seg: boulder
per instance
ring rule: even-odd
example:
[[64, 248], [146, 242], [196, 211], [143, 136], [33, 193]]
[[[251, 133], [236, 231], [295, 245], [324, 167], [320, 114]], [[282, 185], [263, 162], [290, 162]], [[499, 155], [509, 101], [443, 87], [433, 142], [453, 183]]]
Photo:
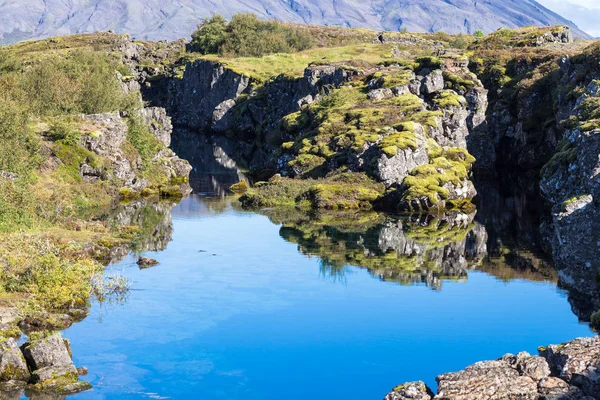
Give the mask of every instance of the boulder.
[[583, 399], [585, 395], [583, 393], [579, 388], [570, 385], [561, 379], [554, 377], [548, 377], [538, 381], [538, 391], [540, 395], [540, 400], [578, 400]]
[[46, 376], [48, 370], [54, 368], [58, 377], [67, 374], [77, 374], [77, 371], [72, 361], [70, 351], [69, 342], [63, 338], [59, 332], [48, 337], [28, 342], [22, 345], [21, 349], [29, 367], [35, 373], [41, 369], [37, 376]]
[[443, 72], [438, 69], [433, 71], [426, 75], [422, 82], [420, 89], [423, 95], [431, 95], [440, 91], [444, 89], [445, 85], [443, 76]]
[[18, 175], [14, 173], [5, 171], [0, 171], [0, 179], [11, 181], [14, 181], [18, 179]]
[[434, 395], [432, 391], [428, 388], [424, 382], [420, 381], [414, 382], [406, 383], [395, 388], [389, 393], [385, 396], [384, 400], [431, 400]]
[[72, 361], [70, 346], [69, 341], [63, 338], [61, 333], [56, 333], [45, 338], [33, 340], [22, 345], [21, 349], [31, 373], [30, 383], [33, 384], [28, 388], [35, 392], [50, 393], [54, 395], [66, 395], [78, 393], [91, 388], [90, 383], [78, 381], [78, 371]]
[[390, 98], [394, 96], [394, 94], [391, 89], [383, 88], [381, 89], [374, 89], [368, 92], [368, 98], [374, 101], [379, 101], [385, 99]]
[[463, 371], [441, 375], [437, 377], [438, 387], [438, 394], [433, 398], [439, 400], [506, 400], [510, 399], [531, 400], [539, 400], [537, 382], [529, 376], [521, 374], [511, 363], [501, 358], [501, 360], [480, 362], [468, 367]]
[[16, 342], [12, 337], [0, 343], [0, 381], [4, 382], [13, 381], [28, 381], [30, 377], [29, 371], [23, 355]]
[[597, 336], [592, 338], [582, 338], [560, 345], [552, 345], [541, 349], [540, 352], [546, 359], [551, 368], [552, 372], [568, 383], [579, 388], [587, 395], [596, 398], [600, 398], [600, 337]]

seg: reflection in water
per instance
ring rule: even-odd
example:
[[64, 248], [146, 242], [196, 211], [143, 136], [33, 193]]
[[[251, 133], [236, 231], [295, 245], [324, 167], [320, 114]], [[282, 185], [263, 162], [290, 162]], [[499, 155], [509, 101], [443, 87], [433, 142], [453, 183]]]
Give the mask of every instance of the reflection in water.
[[[224, 137], [210, 137], [179, 129], [174, 132], [173, 148], [179, 156], [189, 161], [193, 168], [190, 177], [190, 184], [196, 194], [208, 194], [220, 196], [225, 196], [232, 185], [243, 180], [248, 180], [244, 172], [252, 162], [260, 158], [259, 152], [254, 146], [238, 142], [234, 142]], [[232, 158], [235, 153], [236, 158]]]
[[[118, 226], [142, 225], [133, 253], [153, 252], [160, 265], [154, 269], [141, 271], [126, 248], [117, 249], [111, 260], [134, 282], [134, 292], [122, 307], [104, 308], [95, 303], [91, 317], [67, 330], [77, 364], [89, 366], [94, 389], [76, 398], [233, 398], [256, 399], [287, 397], [296, 399], [342, 397], [346, 399], [380, 398], [397, 382], [419, 379], [462, 368], [476, 361], [498, 357], [506, 352], [535, 351], [537, 345], [563, 341], [590, 333], [588, 327], [577, 323], [560, 292], [556, 290], [556, 272], [539, 254], [539, 219], [518, 195], [507, 197], [494, 187], [483, 193], [478, 214], [453, 214], [443, 218], [395, 216], [372, 212], [303, 212], [293, 209], [260, 210], [259, 214], [241, 210], [235, 198], [225, 196], [228, 187], [246, 177], [241, 171], [261, 156], [250, 147], [220, 138], [213, 143], [200, 136], [174, 141], [178, 153], [187, 157], [195, 168], [191, 183], [197, 193], [213, 195], [187, 197], [179, 205], [130, 203], [107, 219]], [[344, 280], [345, 286], [330, 281]]]
[[476, 215], [455, 214], [439, 219], [431, 216], [409, 217], [388, 216], [378, 213], [348, 212], [321, 212], [307, 215], [295, 210], [262, 210], [275, 224], [282, 224], [280, 235], [289, 242], [296, 243], [301, 253], [320, 258], [322, 274], [336, 278], [342, 278], [348, 265], [367, 268], [371, 274], [385, 281], [393, 281], [403, 284], [424, 284], [436, 290], [441, 289], [443, 280], [467, 280], [469, 270], [482, 270], [503, 280], [524, 279], [539, 281], [556, 281], [556, 273], [550, 265], [540, 260], [531, 252], [521, 249], [502, 248], [501, 253], [490, 255], [488, 251], [488, 233], [485, 226], [476, 221]]
[[[139, 270], [131, 256], [110, 268], [121, 270], [136, 283], [128, 304], [106, 310], [94, 304], [91, 317], [67, 330], [77, 364], [89, 366], [93, 391], [76, 396], [80, 399], [158, 397], [220, 399], [227, 398], [262, 399], [279, 398], [284, 391], [289, 399], [342, 397], [346, 399], [380, 398], [399, 381], [409, 381], [460, 369], [478, 360], [496, 358], [507, 352], [533, 351], [541, 344], [560, 342], [591, 333], [586, 325], [579, 324], [553, 282], [555, 276], [540, 264], [511, 261], [528, 259], [523, 247], [518, 253], [506, 248], [502, 257], [489, 257], [489, 237], [504, 238], [504, 233], [489, 232], [476, 215], [455, 215], [448, 219], [398, 217], [374, 213], [315, 213], [309, 215], [293, 210], [262, 210], [260, 214], [241, 210], [234, 198], [192, 196], [185, 199], [172, 210], [172, 241], [163, 252], [147, 254], [161, 263], [155, 269]], [[500, 280], [478, 270], [497, 275]], [[331, 281], [344, 279], [345, 285]]]

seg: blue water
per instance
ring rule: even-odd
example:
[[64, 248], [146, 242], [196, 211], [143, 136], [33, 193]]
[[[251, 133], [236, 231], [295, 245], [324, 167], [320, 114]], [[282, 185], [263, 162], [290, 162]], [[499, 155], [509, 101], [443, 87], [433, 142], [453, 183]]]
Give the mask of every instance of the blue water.
[[90, 373], [85, 379], [94, 384], [94, 390], [72, 397], [78, 399], [331, 399], [381, 399], [394, 385], [413, 380], [424, 380], [435, 390], [435, 375], [461, 369], [474, 362], [499, 357], [508, 352], [535, 351], [538, 346], [592, 335], [588, 325], [579, 323], [562, 291], [552, 282], [535, 282], [517, 279], [507, 283], [483, 272], [469, 271], [467, 280], [445, 281], [441, 290], [433, 290], [423, 284], [408, 286], [379, 280], [363, 268], [347, 267], [342, 280], [323, 275], [319, 257], [300, 254], [297, 244], [286, 242], [280, 235], [280, 227], [263, 215], [241, 211], [229, 203], [209, 202], [194, 195], [173, 208], [173, 239], [165, 251], [145, 254], [160, 261], [159, 267], [140, 271], [133, 255], [109, 268], [133, 279], [132, 291], [124, 304], [94, 304], [89, 317], [63, 333], [71, 342], [76, 366], [88, 366]]

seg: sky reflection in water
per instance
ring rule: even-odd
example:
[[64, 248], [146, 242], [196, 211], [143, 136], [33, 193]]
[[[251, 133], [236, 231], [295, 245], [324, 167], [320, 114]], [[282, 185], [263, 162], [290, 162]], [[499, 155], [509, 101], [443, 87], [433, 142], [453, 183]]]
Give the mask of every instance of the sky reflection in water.
[[[524, 350], [535, 353], [537, 346], [592, 335], [587, 325], [578, 323], [563, 292], [542, 276], [539, 282], [519, 279], [506, 282], [484, 272], [468, 271], [468, 279], [446, 280], [437, 291], [423, 284], [401, 285], [396, 282], [384, 282], [364, 268], [342, 267], [343, 274], [327, 275], [318, 256], [309, 257], [305, 244], [318, 241], [321, 250], [326, 242], [329, 257], [336, 248], [345, 253], [352, 247], [363, 249], [365, 237], [343, 236], [332, 241], [325, 229], [302, 237], [303, 249], [283, 239], [284, 230], [264, 215], [240, 211], [228, 202], [192, 196], [173, 208], [173, 239], [165, 251], [146, 254], [161, 261], [157, 268], [140, 271], [131, 255], [110, 269], [123, 272], [135, 282], [127, 303], [116, 305], [93, 305], [91, 316], [64, 333], [72, 341], [75, 364], [88, 366], [94, 390], [73, 397], [79, 399], [127, 398], [178, 399], [324, 399], [334, 397], [348, 399], [381, 399], [395, 384], [423, 379], [434, 388], [436, 374], [461, 369], [474, 362]], [[443, 248], [437, 252], [451, 254], [454, 248]], [[371, 239], [376, 247], [382, 235]]]

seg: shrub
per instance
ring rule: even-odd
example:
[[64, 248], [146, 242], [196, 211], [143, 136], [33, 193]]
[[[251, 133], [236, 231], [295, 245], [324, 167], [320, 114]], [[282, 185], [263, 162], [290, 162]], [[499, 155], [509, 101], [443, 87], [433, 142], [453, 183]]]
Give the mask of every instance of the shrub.
[[20, 106], [9, 100], [5, 100], [0, 96], [0, 171], [12, 172], [18, 174], [26, 174], [32, 170], [37, 164], [38, 160], [37, 152], [39, 148], [39, 141], [27, 126], [27, 117]]
[[202, 54], [216, 54], [225, 41], [227, 25], [225, 18], [218, 14], [209, 19], [205, 19], [200, 25], [199, 23], [197, 30], [192, 35], [192, 45], [194, 49]]
[[81, 136], [80, 132], [72, 127], [68, 122], [62, 121], [55, 121], [50, 127], [48, 133], [49, 138], [54, 141], [62, 140], [64, 144], [72, 145], [76, 144], [79, 140]]
[[39, 115], [93, 114], [120, 110], [127, 100], [116, 77], [117, 63], [111, 61], [107, 55], [88, 52], [77, 52], [72, 54], [67, 58], [55, 56], [46, 59], [25, 71], [20, 83], [21, 92], [26, 93], [32, 114]]
[[477, 38], [481, 38], [485, 36], [484, 32], [481, 30], [477, 30], [474, 34], [475, 37]]
[[308, 32], [276, 21], [260, 21], [256, 15], [248, 13], [240, 13], [233, 16], [228, 25], [222, 16], [216, 15], [200, 24], [198, 28], [192, 35], [192, 44], [194, 49], [203, 54], [218, 54], [235, 57], [261, 57], [268, 54], [277, 53], [290, 53], [308, 49], [313, 46], [313, 42]]

